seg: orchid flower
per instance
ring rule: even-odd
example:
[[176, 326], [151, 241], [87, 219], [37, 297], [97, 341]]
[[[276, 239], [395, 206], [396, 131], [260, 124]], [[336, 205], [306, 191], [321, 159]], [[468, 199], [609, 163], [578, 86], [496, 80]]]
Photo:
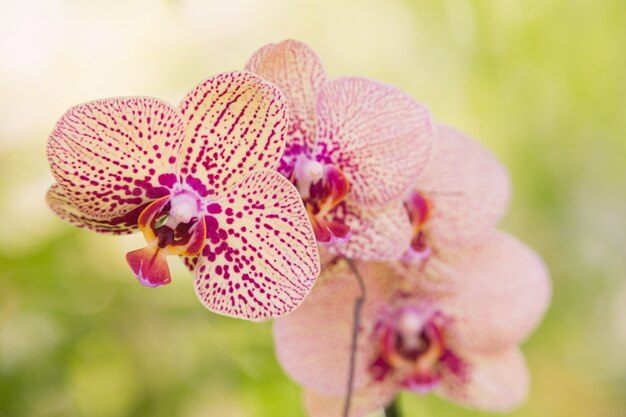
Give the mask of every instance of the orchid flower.
[[363, 78], [350, 77], [328, 80], [320, 59], [310, 47], [301, 42], [288, 40], [275, 44], [266, 45], [253, 55], [245, 68], [277, 85], [286, 96], [290, 110], [286, 147], [278, 170], [296, 185], [302, 197], [319, 243], [329, 246], [336, 253], [352, 258], [372, 260], [399, 259], [410, 245], [410, 224], [403, 213], [402, 200], [410, 190], [414, 179], [426, 163], [433, 135], [433, 125], [427, 109], [396, 88]]
[[287, 121], [285, 100], [277, 88], [249, 72], [231, 72], [213, 77], [195, 87], [177, 108], [155, 98], [136, 97], [99, 100], [72, 107], [58, 122], [49, 139], [47, 152], [52, 172], [57, 182], [48, 192], [47, 201], [57, 215], [77, 226], [109, 234], [124, 234], [141, 230], [146, 240], [146, 247], [127, 254], [127, 261], [141, 284], [152, 287], [168, 284], [171, 279], [166, 259], [167, 255], [198, 256], [195, 271], [195, 293], [207, 308], [220, 314], [252, 320], [260, 320], [285, 315], [304, 301], [319, 272], [319, 258], [315, 237], [299, 194], [292, 184], [275, 170], [283, 153]]
[[478, 243], [491, 233], [505, 212], [510, 194], [510, 182], [508, 172], [493, 155], [474, 140], [451, 128], [443, 125], [437, 125], [437, 137], [429, 161], [419, 177], [413, 190], [406, 198], [405, 205], [410, 219], [412, 236], [411, 245], [404, 255], [399, 271], [407, 276], [415, 275], [417, 269], [430, 278], [431, 284], [445, 287], [454, 281], [454, 271], [447, 266], [449, 257], [459, 248]]
[[[494, 232], [479, 244], [459, 249], [450, 267], [463, 272], [464, 279], [458, 282], [455, 293], [444, 294], [431, 291], [429, 286], [408, 286], [388, 264], [361, 262], [355, 263], [365, 282], [367, 297], [363, 307], [355, 360], [356, 365], [351, 416], [361, 416], [384, 406], [391, 401], [400, 390], [421, 394], [433, 392], [462, 405], [491, 411], [505, 411], [520, 405], [528, 393], [528, 376], [524, 358], [518, 347], [540, 321], [550, 298], [550, 288], [546, 270], [540, 258], [531, 250], [510, 236], [500, 232]], [[342, 279], [350, 270], [341, 261], [324, 272], [315, 288], [302, 306], [292, 314], [276, 321], [274, 331], [278, 359], [286, 372], [306, 389], [305, 405], [313, 417], [340, 416], [344, 400], [351, 348], [352, 302], [360, 292], [353, 279]]]

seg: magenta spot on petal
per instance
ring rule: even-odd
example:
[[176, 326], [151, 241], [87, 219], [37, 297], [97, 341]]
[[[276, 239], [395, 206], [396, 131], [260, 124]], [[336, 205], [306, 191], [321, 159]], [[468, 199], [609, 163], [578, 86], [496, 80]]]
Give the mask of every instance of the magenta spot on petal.
[[206, 187], [201, 180], [198, 179], [192, 176], [188, 176], [186, 179], [186, 183], [195, 191], [202, 197], [206, 197], [209, 193]]
[[[164, 196], [169, 194], [169, 190], [164, 187], [155, 187], [149, 182], [145, 180], [135, 180], [134, 183], [137, 186], [145, 190], [145, 194], [147, 198], [152, 199], [157, 199]], [[140, 204], [142, 201], [140, 197], [134, 200], [139, 201], [135, 204]]]
[[221, 205], [216, 203], [211, 203], [213, 204], [209, 204], [206, 209], [209, 214], [218, 214], [222, 212], [222, 210]]
[[169, 173], [167, 174], [161, 174], [158, 178], [159, 183], [164, 186], [169, 188], [173, 188], [177, 181], [177, 178], [175, 174]]

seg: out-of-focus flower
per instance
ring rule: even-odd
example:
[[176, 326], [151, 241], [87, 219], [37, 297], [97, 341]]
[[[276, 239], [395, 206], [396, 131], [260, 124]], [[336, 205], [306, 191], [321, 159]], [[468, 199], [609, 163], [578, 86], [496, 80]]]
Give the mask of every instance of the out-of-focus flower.
[[195, 270], [195, 290], [202, 303], [209, 309], [221, 314], [253, 320], [261, 320], [286, 314], [303, 302], [319, 272], [319, 258], [315, 238], [300, 197], [293, 185], [275, 170], [283, 152], [287, 122], [285, 101], [279, 90], [256, 75], [245, 72], [231, 72], [210, 78], [191, 91], [177, 109], [155, 98], [117, 98], [94, 101], [73, 107], [59, 120], [49, 139], [47, 151], [52, 172], [57, 182], [48, 192], [47, 202], [59, 216], [75, 225], [104, 233], [125, 234], [141, 229], [146, 239], [147, 247], [126, 254], [128, 262], [142, 285], [154, 287], [169, 283], [170, 275], [166, 260], [167, 255], [199, 256]]
[[437, 139], [434, 144], [432, 154], [423, 172], [417, 179], [415, 187], [406, 200], [405, 204], [411, 223], [412, 239], [410, 247], [404, 255], [400, 270], [404, 275], [411, 276], [420, 271], [430, 278], [431, 284], [445, 286], [454, 281], [454, 270], [448, 267], [448, 257], [453, 256], [456, 250], [465, 246], [479, 243], [490, 234], [505, 212], [510, 194], [510, 184], [508, 172], [492, 154], [475, 141], [450, 127], [439, 125], [437, 129]]
[[329, 245], [338, 253], [351, 258], [378, 260], [399, 259], [407, 249], [410, 241], [410, 227], [402, 206], [402, 201], [428, 158], [433, 132], [433, 125], [427, 109], [396, 88], [363, 78], [345, 77], [329, 81], [318, 56], [310, 47], [301, 42], [288, 40], [275, 44], [270, 44], [257, 51], [245, 67], [277, 85], [286, 96], [290, 108], [286, 148], [278, 170], [297, 186], [309, 214], [318, 242]]
[[[488, 410], [509, 410], [524, 401], [528, 388], [528, 376], [524, 359], [517, 346], [528, 336], [541, 319], [550, 298], [550, 288], [546, 270], [540, 258], [522, 243], [503, 233], [494, 232], [477, 245], [458, 250], [450, 267], [463, 272], [464, 279], [458, 282], [454, 293], [446, 294], [431, 291], [429, 286], [407, 286], [407, 281], [399, 278], [388, 264], [357, 262], [357, 267], [363, 277], [368, 295], [363, 308], [355, 359], [356, 363], [352, 416], [361, 416], [386, 405], [401, 389], [421, 394], [432, 391], [462, 405]], [[359, 293], [355, 280], [341, 277], [351, 272], [340, 262], [328, 269], [305, 303], [294, 313], [277, 321], [274, 330], [278, 359], [288, 374], [307, 389], [305, 403], [312, 416], [340, 416], [344, 400], [351, 347], [351, 333], [353, 306], [351, 302]]]

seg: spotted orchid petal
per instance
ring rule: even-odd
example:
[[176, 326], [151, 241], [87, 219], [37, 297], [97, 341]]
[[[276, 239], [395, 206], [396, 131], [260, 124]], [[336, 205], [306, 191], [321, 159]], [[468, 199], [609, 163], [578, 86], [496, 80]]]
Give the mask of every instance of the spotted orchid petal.
[[[327, 264], [315, 287], [305, 302], [295, 312], [274, 322], [274, 337], [278, 361], [289, 376], [302, 385], [323, 395], [338, 396], [345, 395], [350, 360], [352, 325], [353, 327], [354, 304], [359, 294], [359, 287], [344, 259], [332, 265]], [[368, 281], [368, 294], [361, 313], [361, 329], [357, 347], [354, 385], [355, 389], [361, 389], [369, 380], [367, 369], [375, 348], [366, 337], [371, 331], [376, 312], [381, 308], [383, 300], [380, 296], [377, 287]], [[314, 331], [320, 328], [324, 331]]]
[[454, 270], [462, 272], [454, 287], [454, 297], [443, 297], [439, 302], [448, 314], [454, 318], [449, 334], [450, 343], [463, 352], [489, 352], [506, 348], [517, 344], [524, 340], [538, 324], [546, 310], [551, 294], [550, 284], [545, 266], [536, 253], [508, 234], [495, 232], [480, 245], [463, 250], [450, 264]]
[[442, 381], [440, 388], [441, 395], [455, 402], [468, 407], [484, 410], [502, 412], [507, 412], [520, 405], [524, 402], [528, 394], [529, 384], [528, 370], [524, 356], [516, 347], [504, 351], [487, 355], [467, 358], [468, 367], [461, 378], [451, 373], [447, 373]]
[[276, 168], [284, 149], [284, 134], [287, 126], [286, 103], [281, 93], [275, 86], [248, 72], [232, 72], [218, 75], [200, 84], [186, 96], [179, 107], [184, 119], [188, 126], [181, 149], [178, 165], [182, 183], [187, 184], [201, 196], [215, 198], [223, 195], [247, 176], [253, 170], [265, 168]]
[[178, 112], [168, 104], [153, 98], [114, 98], [94, 101], [72, 107], [57, 123], [48, 141], [47, 153], [52, 172], [65, 197], [69, 199], [74, 209], [58, 209], [67, 216], [72, 211], [72, 219], [92, 224], [92, 229], [104, 229], [95, 226], [94, 221], [103, 221], [115, 227], [128, 225], [132, 217], [139, 215], [139, 208], [150, 201], [168, 194], [168, 182], [164, 180], [163, 173], [171, 172], [183, 137], [184, 125]]
[[283, 175], [290, 177], [297, 158], [302, 152], [307, 152], [313, 149], [317, 141], [317, 119], [315, 105], [318, 92], [326, 79], [325, 71], [317, 54], [306, 44], [292, 40], [286, 40], [280, 43], [267, 45], [255, 52], [246, 66], [246, 70], [257, 74], [277, 86], [286, 97], [289, 109], [289, 123], [286, 146], [279, 170]]
[[382, 261], [400, 259], [407, 249], [411, 239], [411, 231], [408, 217], [401, 201], [395, 202], [381, 208], [371, 208], [363, 207], [349, 200], [337, 206], [332, 215], [332, 219], [337, 223], [346, 225], [351, 231], [350, 239], [341, 244], [329, 247], [336, 253], [352, 259]]
[[347, 175], [351, 186], [351, 198], [362, 205], [375, 206], [385, 205], [392, 200], [400, 198], [413, 186], [414, 179], [425, 166], [430, 150], [433, 134], [433, 124], [428, 110], [423, 106], [396, 88], [373, 81], [356, 77], [345, 77], [325, 83], [319, 93], [317, 107], [319, 128], [318, 159], [334, 164]]
[[[389, 379], [377, 384], [370, 385], [354, 392], [351, 399], [351, 405], [349, 415], [351, 417], [361, 417], [384, 407], [392, 401], [398, 390], [396, 381]], [[321, 395], [312, 391], [307, 390], [304, 394], [304, 405], [310, 417], [342, 417], [345, 404], [345, 397], [332, 397]]]
[[431, 206], [428, 222], [428, 233], [431, 241], [438, 246], [459, 246], [478, 241], [486, 236], [505, 213], [510, 194], [510, 182], [508, 173], [495, 157], [478, 143], [452, 128], [440, 125], [431, 157], [425, 169], [418, 179], [417, 191], [427, 199]]
[[138, 230], [137, 218], [145, 206], [139, 206], [134, 210], [122, 216], [106, 220], [100, 220], [84, 214], [77, 209], [69, 198], [66, 191], [58, 184], [54, 184], [48, 191], [46, 195], [46, 201], [49, 207], [61, 218], [73, 225], [80, 228], [84, 228], [102, 233], [118, 235], [133, 233]]
[[247, 176], [240, 184], [210, 206], [205, 221], [207, 229], [207, 240], [195, 271], [195, 284], [196, 294], [207, 308], [219, 314], [258, 321], [285, 315], [297, 307], [306, 297], [319, 273], [319, 258], [315, 238], [298, 192], [288, 180], [276, 171], [268, 170], [257, 170]]

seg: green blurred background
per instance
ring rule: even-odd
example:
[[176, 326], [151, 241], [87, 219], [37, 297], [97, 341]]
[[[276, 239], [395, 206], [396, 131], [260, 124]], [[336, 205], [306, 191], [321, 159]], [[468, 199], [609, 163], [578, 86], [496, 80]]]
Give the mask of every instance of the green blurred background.
[[[241, 68], [258, 46], [288, 38], [303, 40], [319, 51], [330, 75], [356, 74], [393, 83], [429, 106], [436, 118], [466, 131], [496, 153], [511, 171], [515, 194], [503, 227], [540, 251], [550, 268], [555, 297], [543, 325], [524, 346], [534, 382], [529, 402], [512, 415], [537, 417], [626, 416], [626, 280], [626, 0], [448, 0], [444, 1], [370, 0], [282, 2], [278, 0], [176, 1], [1, 0], [0, 13], [0, 417], [84, 416], [89, 417], [302, 416], [299, 388], [285, 377], [273, 356], [269, 324], [256, 325], [212, 315], [196, 301], [188, 274], [174, 261], [174, 284], [155, 290], [140, 287], [125, 264], [124, 253], [141, 245], [141, 236], [114, 238], [77, 230], [54, 217], [44, 205], [44, 193], [52, 181], [45, 157], [45, 141], [55, 122], [71, 104], [117, 95], [150, 95], [176, 102], [197, 82], [219, 72]], [[481, 416], [430, 396], [402, 395], [401, 406], [407, 416]]]

